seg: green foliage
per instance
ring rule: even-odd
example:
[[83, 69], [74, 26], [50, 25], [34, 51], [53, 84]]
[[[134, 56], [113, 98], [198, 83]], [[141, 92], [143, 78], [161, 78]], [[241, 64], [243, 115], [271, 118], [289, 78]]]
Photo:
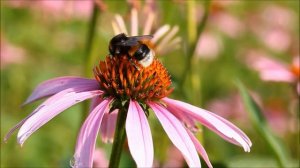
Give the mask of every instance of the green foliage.
[[284, 167], [289, 164], [288, 163], [287, 158], [288, 154], [284, 151], [283, 146], [274, 136], [271, 132], [267, 125], [266, 120], [261, 110], [257, 104], [249, 94], [241, 82], [238, 82], [237, 84], [239, 88], [244, 104], [247, 110], [251, 120], [251, 122], [256, 129], [259, 135], [265, 142], [267, 146], [272, 153], [276, 159], [280, 167]]

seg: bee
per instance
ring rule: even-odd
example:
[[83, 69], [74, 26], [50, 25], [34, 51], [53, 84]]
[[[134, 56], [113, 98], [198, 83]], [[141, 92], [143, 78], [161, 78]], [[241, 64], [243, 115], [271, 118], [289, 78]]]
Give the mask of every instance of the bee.
[[138, 63], [142, 65], [144, 67], [148, 67], [153, 62], [155, 54], [152, 48], [151, 49], [151, 45], [150, 41], [153, 37], [152, 35], [132, 36], [127, 36], [123, 33], [122, 33], [115, 36], [110, 40], [109, 47], [109, 51], [111, 56], [113, 57], [117, 57], [126, 55], [130, 60], [134, 59], [138, 61]]

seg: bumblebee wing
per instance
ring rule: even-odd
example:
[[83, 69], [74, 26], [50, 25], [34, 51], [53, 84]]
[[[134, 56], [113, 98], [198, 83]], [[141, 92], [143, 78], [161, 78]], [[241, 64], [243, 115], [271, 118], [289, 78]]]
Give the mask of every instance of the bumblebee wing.
[[132, 39], [130, 38], [134, 39], [138, 41], [145, 40], [149, 40], [153, 38], [153, 35], [143, 35], [139, 36], [132, 36], [127, 38]]
[[151, 35], [143, 35], [141, 36], [132, 36], [128, 37], [128, 39], [126, 41], [118, 43], [117, 45], [124, 46], [129, 46], [127, 47], [135, 46], [139, 44], [139, 41], [148, 40], [149, 40], [154, 37]]

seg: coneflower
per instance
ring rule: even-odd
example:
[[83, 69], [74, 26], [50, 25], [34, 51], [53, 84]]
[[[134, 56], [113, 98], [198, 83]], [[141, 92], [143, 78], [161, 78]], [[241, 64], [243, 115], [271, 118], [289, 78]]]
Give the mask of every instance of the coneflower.
[[105, 140], [110, 141], [117, 139], [112, 139], [115, 129], [119, 129], [123, 125], [126, 132], [127, 139], [130, 152], [138, 167], [152, 167], [154, 156], [152, 136], [147, 117], [152, 111], [158, 119], [169, 138], [182, 154], [190, 167], [201, 167], [200, 160], [197, 152], [201, 155], [209, 167], [212, 167], [208, 157], [203, 147], [196, 138], [190, 128], [196, 128], [196, 122], [199, 122], [231, 143], [242, 146], [246, 152], [250, 152], [251, 142], [249, 139], [241, 130], [225, 119], [213, 113], [186, 103], [181, 101], [176, 100], [166, 97], [173, 91], [172, 84], [169, 73], [158, 59], [154, 58], [150, 65], [145, 67], [140, 64], [138, 60], [133, 59], [125, 55], [109, 55], [94, 68], [94, 73], [95, 79], [89, 79], [78, 77], [62, 77], [49, 80], [39, 85], [33, 92], [24, 104], [27, 104], [44, 97], [49, 97], [46, 101], [36, 108], [33, 112], [14, 127], [6, 136], [5, 141], [10, 136], [13, 131], [19, 128], [18, 137], [18, 143], [22, 145], [29, 136], [54, 117], [66, 109], [78, 103], [87, 99], [92, 99], [91, 109], [89, 115], [84, 122], [79, 133], [76, 146], [73, 163], [73, 167], [92, 167], [93, 163], [93, 158], [97, 136], [100, 129]]

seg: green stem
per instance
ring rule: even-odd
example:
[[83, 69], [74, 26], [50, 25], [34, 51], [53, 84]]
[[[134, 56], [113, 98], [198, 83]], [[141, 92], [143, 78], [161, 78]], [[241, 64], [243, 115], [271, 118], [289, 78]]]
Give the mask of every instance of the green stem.
[[85, 75], [89, 75], [91, 71], [90, 68], [90, 64], [92, 57], [91, 50], [92, 52], [92, 46], [95, 35], [96, 25], [97, 23], [99, 10], [96, 4], [94, 2], [93, 10], [89, 23], [88, 31], [87, 36], [85, 50], [85, 55], [84, 59], [85, 65], [85, 70], [84, 68]]
[[[194, 39], [195, 38], [190, 36], [194, 35], [193, 31], [194, 32], [192, 27], [190, 27], [187, 29], [191, 31], [188, 35], [188, 41], [189, 41], [187, 54], [188, 58], [181, 80], [179, 84], [180, 89], [183, 90], [183, 86], [189, 73], [190, 73], [192, 68], [193, 62], [198, 61], [193, 58], [195, 49], [196, 47], [196, 41], [192, 39]], [[206, 0], [208, 1], [205, 1], [205, 8], [204, 15], [201, 21], [199, 27], [198, 25], [197, 30], [196, 37], [200, 38], [203, 31], [205, 27], [208, 17], [209, 14], [210, 0]], [[194, 20], [192, 15], [192, 12], [189, 12], [188, 18], [188, 22], [193, 22]], [[190, 11], [192, 7], [193, 9], [193, 6], [188, 4], [188, 8]], [[189, 26], [193, 26], [195, 24], [190, 23], [186, 24]]]
[[121, 158], [122, 148], [124, 144], [126, 135], [125, 128], [126, 118], [127, 114], [127, 110], [123, 107], [123, 108], [119, 110], [118, 115], [117, 123], [115, 132], [113, 145], [111, 154], [109, 164], [109, 168], [115, 168], [119, 166], [119, 163]]
[[[96, 4], [94, 3], [92, 14], [89, 21], [89, 25], [87, 35], [85, 50], [84, 55], [84, 61], [85, 65], [84, 66], [84, 75], [86, 76], [90, 76], [91, 69], [90, 64], [92, 56], [91, 54], [92, 46], [95, 34], [95, 29], [97, 21], [99, 10]], [[82, 114], [81, 121], [83, 122], [87, 116], [88, 114], [88, 110], [89, 106], [88, 102], [84, 101], [82, 107]]]

